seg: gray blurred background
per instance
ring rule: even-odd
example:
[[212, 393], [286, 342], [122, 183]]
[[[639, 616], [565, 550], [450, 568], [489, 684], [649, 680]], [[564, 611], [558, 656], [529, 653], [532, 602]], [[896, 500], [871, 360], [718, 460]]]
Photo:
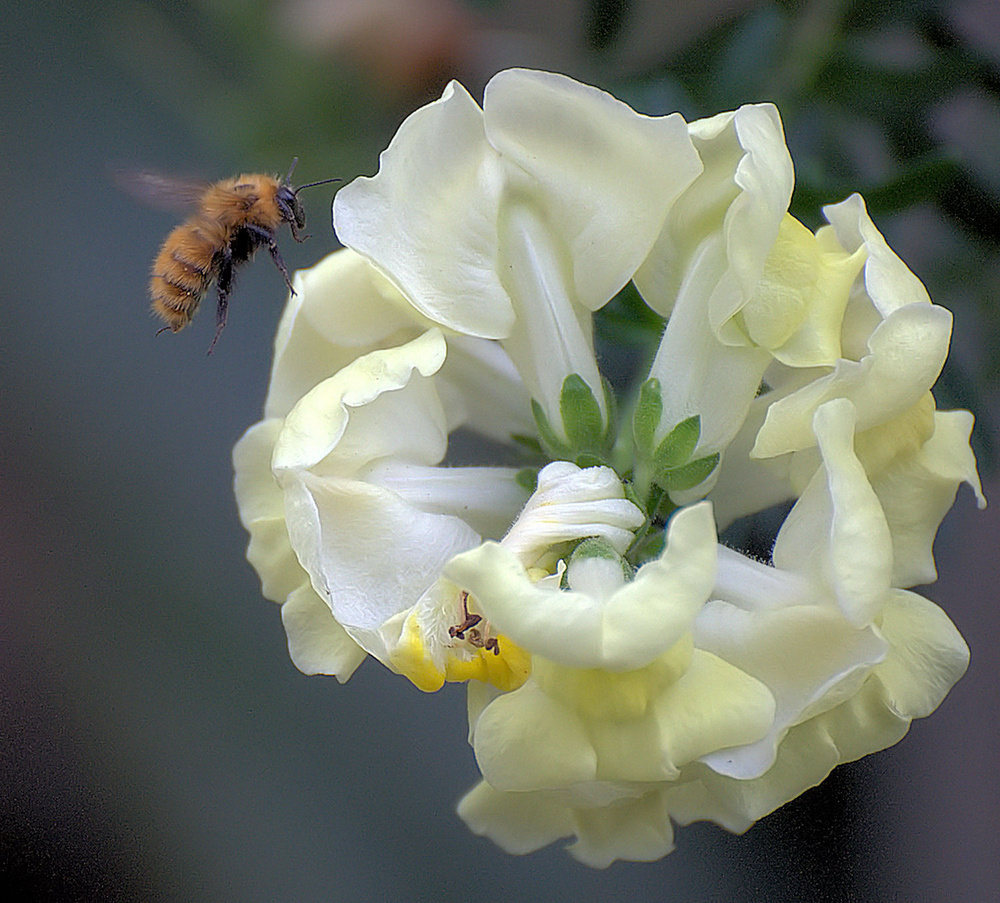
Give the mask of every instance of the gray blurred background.
[[[978, 901], [997, 898], [1000, 855], [998, 556], [1000, 488], [995, 474], [1000, 222], [1000, 14], [989, 0], [948, 3], [563, 0], [344, 0], [67, 3], [38, 0], [2, 8], [0, 179], [5, 206], [0, 238], [0, 884], [25, 901], [602, 901]], [[204, 313], [180, 336], [156, 336], [145, 298], [150, 261], [177, 217], [144, 208], [117, 189], [108, 174], [117, 167], [144, 167], [215, 179], [243, 170], [283, 171], [297, 154], [296, 182], [369, 173], [402, 117], [457, 76], [476, 94], [494, 71], [510, 64], [556, 69], [607, 88], [649, 114], [679, 109], [691, 119], [751, 100], [778, 101], [800, 178], [794, 211], [815, 227], [818, 206], [862, 187], [889, 242], [957, 317], [951, 360], [937, 392], [940, 407], [970, 406], [980, 419], [975, 445], [994, 506], [981, 514], [964, 488], [937, 539], [940, 581], [924, 592], [947, 610], [972, 647], [972, 665], [939, 710], [892, 749], [848, 766], [738, 839], [708, 825], [679, 830], [678, 850], [661, 862], [590, 871], [558, 847], [517, 859], [468, 833], [453, 807], [476, 777], [460, 687], [427, 697], [368, 662], [347, 685], [299, 674], [288, 660], [277, 608], [261, 598], [232, 496], [231, 445], [260, 415], [284, 286], [265, 256], [240, 274], [226, 330], [210, 358], [212, 317]], [[304, 246], [279, 237], [289, 267], [310, 265], [335, 247], [325, 186], [304, 195], [312, 237]]]

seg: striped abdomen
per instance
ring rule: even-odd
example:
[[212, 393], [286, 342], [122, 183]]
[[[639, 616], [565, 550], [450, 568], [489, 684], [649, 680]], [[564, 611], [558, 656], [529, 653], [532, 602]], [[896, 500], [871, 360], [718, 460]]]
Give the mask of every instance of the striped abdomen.
[[225, 227], [200, 215], [196, 215], [174, 229], [168, 236], [154, 262], [150, 284], [150, 294], [154, 313], [165, 321], [168, 327], [176, 333], [190, 322], [198, 306], [218, 276], [218, 261], [229, 240]]

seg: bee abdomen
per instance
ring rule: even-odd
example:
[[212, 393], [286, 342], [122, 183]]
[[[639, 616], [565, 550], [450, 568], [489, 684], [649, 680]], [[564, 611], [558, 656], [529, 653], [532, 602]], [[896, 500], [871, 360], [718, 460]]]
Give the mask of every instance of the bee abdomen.
[[179, 226], [170, 233], [154, 262], [150, 284], [150, 293], [153, 311], [175, 332], [187, 325], [216, 277], [215, 262], [219, 244], [223, 239], [211, 225], [196, 219]]

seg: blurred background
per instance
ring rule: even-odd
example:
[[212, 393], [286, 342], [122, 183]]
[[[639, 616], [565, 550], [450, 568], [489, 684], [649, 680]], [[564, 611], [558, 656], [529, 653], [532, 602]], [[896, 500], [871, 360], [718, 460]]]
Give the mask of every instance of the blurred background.
[[[2, 21], [0, 185], [7, 205], [0, 226], [0, 884], [25, 901], [556, 901], [979, 901], [997, 898], [1000, 855], [1000, 619], [1000, 486], [996, 474], [1000, 316], [1000, 7], [994, 1], [755, 0], [137, 0], [5, 3]], [[939, 710], [889, 751], [837, 769], [828, 781], [736, 838], [708, 824], [679, 830], [677, 851], [661, 862], [590, 871], [555, 847], [518, 859], [470, 835], [453, 810], [476, 776], [460, 687], [427, 697], [368, 662], [347, 685], [298, 673], [288, 660], [277, 608], [260, 596], [232, 497], [231, 446], [260, 415], [285, 286], [266, 256], [240, 273], [226, 332], [209, 358], [212, 316], [204, 313], [181, 336], [156, 336], [145, 298], [150, 261], [177, 217], [144, 208], [114, 187], [110, 171], [138, 167], [214, 179], [253, 169], [283, 173], [297, 155], [296, 183], [370, 173], [402, 118], [457, 77], [477, 96], [492, 73], [511, 64], [553, 69], [605, 88], [647, 114], [681, 111], [689, 119], [763, 99], [779, 103], [798, 174], [793, 212], [815, 228], [820, 205], [861, 189], [889, 242], [956, 317], [952, 356], [936, 391], [939, 407], [970, 407], [978, 418], [974, 443], [992, 507], [979, 513], [965, 487], [938, 535], [939, 582], [924, 591], [950, 614], [972, 648], [972, 665]], [[333, 249], [329, 185], [303, 194], [313, 238], [302, 246], [278, 236], [289, 268], [310, 265]]]

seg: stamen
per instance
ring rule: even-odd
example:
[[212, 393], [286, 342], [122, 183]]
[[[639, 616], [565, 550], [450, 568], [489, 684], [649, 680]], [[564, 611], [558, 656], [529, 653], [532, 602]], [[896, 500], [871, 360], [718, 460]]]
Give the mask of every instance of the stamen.
[[492, 652], [496, 655], [500, 655], [499, 643], [495, 637], [484, 638], [483, 633], [477, 627], [483, 620], [482, 616], [474, 613], [470, 613], [468, 609], [469, 592], [463, 591], [461, 595], [463, 608], [464, 620], [459, 624], [449, 628], [449, 635], [454, 638], [466, 641], [476, 648], [483, 648]]

